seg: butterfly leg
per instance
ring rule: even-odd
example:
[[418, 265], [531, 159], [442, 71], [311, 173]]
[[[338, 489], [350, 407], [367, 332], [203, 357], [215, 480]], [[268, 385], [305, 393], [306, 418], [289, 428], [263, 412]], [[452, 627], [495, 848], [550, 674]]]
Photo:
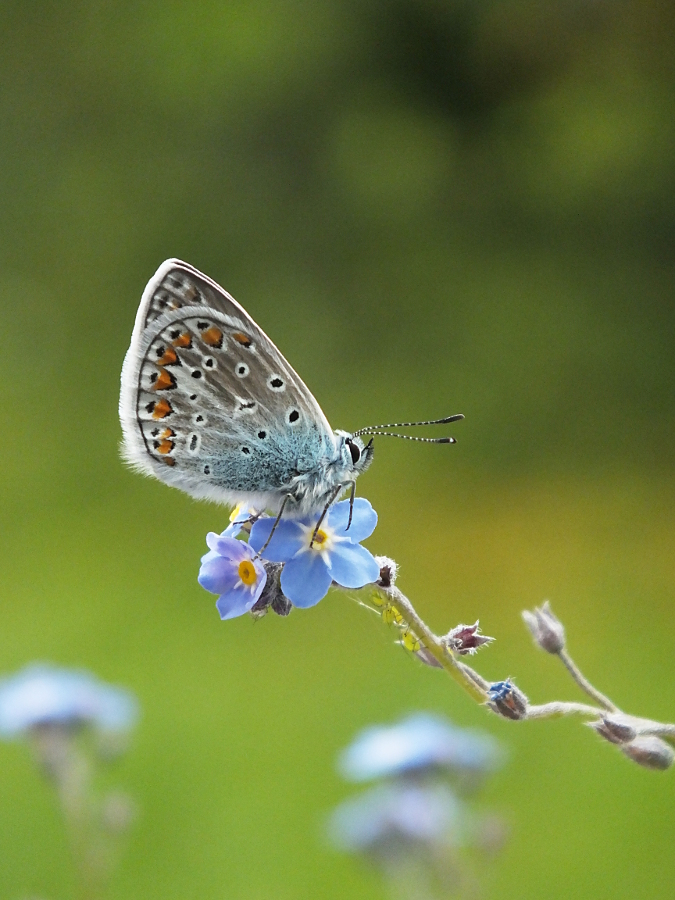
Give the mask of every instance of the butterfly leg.
[[310, 548], [312, 547], [322, 523], [330, 507], [340, 493], [344, 488], [344, 484], [339, 484], [335, 489], [330, 498], [326, 504], [316, 525], [310, 543]]
[[262, 547], [258, 552], [258, 556], [261, 556], [270, 543], [273, 535], [282, 516], [286, 506], [289, 500], [294, 499], [291, 494], [286, 494], [283, 501], [279, 512], [273, 524], [270, 534]]
[[348, 531], [351, 525], [353, 516], [353, 511], [355, 496], [355, 481], [352, 481], [351, 483], [349, 503], [350, 503], [348, 523], [346, 529]]

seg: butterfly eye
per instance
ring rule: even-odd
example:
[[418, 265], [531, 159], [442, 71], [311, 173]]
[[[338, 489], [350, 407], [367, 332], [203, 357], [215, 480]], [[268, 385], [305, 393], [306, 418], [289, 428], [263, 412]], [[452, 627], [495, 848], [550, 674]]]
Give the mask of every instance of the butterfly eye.
[[359, 447], [350, 438], [346, 439], [346, 443], [349, 449], [352, 458], [352, 462], [354, 465], [359, 461], [361, 454]]

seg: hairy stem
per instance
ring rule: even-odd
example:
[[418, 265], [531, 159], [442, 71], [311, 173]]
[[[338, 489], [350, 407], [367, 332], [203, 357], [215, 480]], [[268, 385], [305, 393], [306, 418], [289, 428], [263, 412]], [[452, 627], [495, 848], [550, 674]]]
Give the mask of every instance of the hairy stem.
[[526, 718], [531, 719], [553, 719], [571, 715], [578, 715], [584, 717], [598, 718], [602, 716], [604, 710], [585, 704], [572, 702], [554, 701], [545, 704], [537, 705], [528, 705]]
[[487, 699], [486, 690], [469, 667], [457, 661], [453, 654], [446, 648], [438, 636], [433, 633], [417, 613], [408, 598], [396, 587], [394, 585], [385, 589], [380, 589], [387, 600], [400, 616], [406, 624], [433, 656], [444, 670], [478, 703], [484, 703]]
[[618, 707], [607, 697], [595, 688], [586, 678], [578, 667], [563, 648], [557, 655], [577, 685], [601, 706], [603, 710], [610, 712], [614, 712], [618, 711]]

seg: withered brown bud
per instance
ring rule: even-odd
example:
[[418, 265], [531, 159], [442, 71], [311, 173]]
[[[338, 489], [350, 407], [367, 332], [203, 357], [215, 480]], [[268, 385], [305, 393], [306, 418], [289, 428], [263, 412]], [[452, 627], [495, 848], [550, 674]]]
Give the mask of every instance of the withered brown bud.
[[398, 567], [396, 562], [388, 557], [380, 556], [376, 556], [375, 559], [380, 568], [380, 575], [376, 583], [379, 587], [386, 589], [390, 588], [395, 584]]
[[496, 713], [512, 720], [521, 720], [527, 716], [528, 699], [525, 694], [517, 688], [508, 678], [507, 680], [491, 684], [488, 693], [489, 700], [486, 705]]
[[467, 625], [461, 624], [457, 626], [441, 639], [445, 646], [450, 650], [462, 655], [474, 655], [481, 646], [494, 640], [494, 638], [480, 634], [478, 619], [474, 625]]
[[541, 608], [535, 608], [533, 612], [523, 611], [522, 616], [537, 645], [546, 652], [553, 654], [557, 654], [565, 648], [565, 632], [564, 627], [551, 610], [549, 601], [546, 601]]
[[280, 585], [280, 576], [284, 564], [264, 560], [264, 565], [267, 576], [267, 580], [259, 598], [251, 609], [250, 614], [255, 618], [260, 618], [267, 614], [269, 609], [281, 616], [287, 616], [292, 609], [292, 605], [282, 592]]
[[622, 752], [632, 760], [638, 764], [649, 769], [664, 770], [670, 767], [675, 759], [675, 752], [671, 746], [659, 737], [652, 735], [638, 735], [634, 740], [621, 746]]

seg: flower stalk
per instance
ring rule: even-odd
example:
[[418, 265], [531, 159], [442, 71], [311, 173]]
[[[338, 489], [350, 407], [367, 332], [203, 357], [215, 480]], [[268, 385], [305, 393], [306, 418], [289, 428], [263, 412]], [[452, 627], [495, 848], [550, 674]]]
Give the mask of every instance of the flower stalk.
[[417, 612], [411, 602], [395, 584], [397, 564], [384, 557], [377, 557], [382, 570], [370, 599], [385, 621], [401, 629], [401, 643], [428, 665], [443, 669], [472, 699], [501, 717], [517, 721], [552, 719], [572, 716], [581, 718], [609, 743], [618, 745], [626, 757], [646, 768], [661, 770], [669, 768], [675, 760], [675, 724], [664, 723], [627, 714], [589, 681], [567, 651], [564, 626], [553, 613], [548, 602], [538, 609], [523, 612], [523, 617], [537, 647], [558, 658], [579, 689], [591, 699], [592, 704], [572, 701], [553, 701], [542, 704], [531, 704], [526, 696], [510, 679], [490, 683], [460, 657], [472, 653], [493, 639], [480, 634], [477, 626], [458, 626], [441, 638], [432, 631]]
[[487, 701], [487, 692], [468, 670], [471, 668], [459, 662], [455, 657], [454, 653], [445, 646], [440, 637], [436, 636], [417, 613], [410, 601], [395, 585], [390, 586], [386, 588], [378, 586], [380, 594], [385, 600], [398, 614], [409, 630], [415, 634], [422, 645], [459, 686], [463, 688], [475, 701], [481, 703]]

